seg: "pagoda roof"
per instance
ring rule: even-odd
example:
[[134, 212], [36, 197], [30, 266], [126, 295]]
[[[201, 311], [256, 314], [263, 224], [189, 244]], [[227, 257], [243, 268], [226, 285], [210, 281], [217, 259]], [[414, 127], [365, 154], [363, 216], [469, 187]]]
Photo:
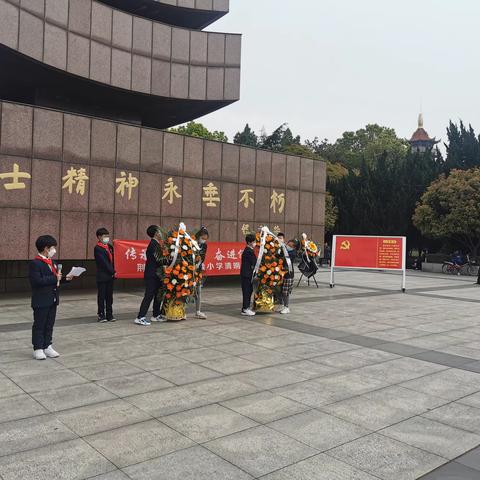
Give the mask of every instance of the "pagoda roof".
[[435, 141], [435, 139], [430, 138], [429, 135], [424, 128], [420, 127], [414, 132], [414, 133], [410, 141], [412, 142], [425, 141]]

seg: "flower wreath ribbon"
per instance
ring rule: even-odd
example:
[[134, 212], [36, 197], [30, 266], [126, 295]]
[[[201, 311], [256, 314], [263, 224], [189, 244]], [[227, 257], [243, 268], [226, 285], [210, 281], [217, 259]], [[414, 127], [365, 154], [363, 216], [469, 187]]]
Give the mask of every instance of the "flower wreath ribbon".
[[[190, 237], [186, 230], [186, 225], [181, 221], [178, 228], [178, 234], [176, 239], [175, 246], [173, 254], [172, 261], [168, 268], [172, 269], [176, 262], [178, 257], [180, 240], [182, 236], [190, 241], [192, 245], [192, 256], [194, 266], [195, 264], [195, 250], [200, 250], [198, 243]], [[179, 232], [181, 231], [185, 232], [182, 234]]]
[[284, 254], [285, 259], [287, 263], [289, 273], [293, 272], [292, 271], [292, 265], [291, 260], [285, 245], [282, 241], [281, 243], [278, 238], [275, 234], [271, 232], [267, 226], [263, 226], [261, 230], [260, 244], [259, 253], [256, 264], [253, 274], [253, 278], [255, 277], [260, 267], [264, 252], [265, 248], [266, 241], [266, 237], [270, 235], [276, 240], [279, 241], [280, 247], [281, 247]]

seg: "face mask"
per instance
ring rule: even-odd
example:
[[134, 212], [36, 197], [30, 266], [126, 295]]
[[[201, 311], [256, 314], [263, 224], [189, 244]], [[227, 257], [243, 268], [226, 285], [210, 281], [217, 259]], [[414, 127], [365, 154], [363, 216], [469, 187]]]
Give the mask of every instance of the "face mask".
[[199, 242], [197, 242], [201, 245], [205, 244], [206, 242], [206, 240], [204, 239], [199, 239]]
[[48, 258], [53, 258], [56, 254], [57, 253], [56, 249], [52, 247], [48, 252]]
[[104, 244], [108, 244], [110, 240], [110, 238], [109, 237], [105, 237], [102, 239], [102, 243]]

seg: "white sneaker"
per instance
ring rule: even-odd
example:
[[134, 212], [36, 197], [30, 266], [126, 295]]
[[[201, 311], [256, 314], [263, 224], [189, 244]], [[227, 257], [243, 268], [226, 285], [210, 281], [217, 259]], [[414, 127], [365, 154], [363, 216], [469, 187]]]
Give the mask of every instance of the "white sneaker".
[[245, 310], [242, 310], [241, 315], [246, 316], [254, 316], [257, 314], [249, 308]]
[[206, 314], [202, 313], [204, 312], [198, 311], [196, 313], [196, 318], [199, 319], [207, 319], [207, 318]]
[[44, 354], [49, 358], [56, 358], [60, 356], [60, 354], [53, 349], [51, 345], [46, 349], [44, 349]]
[[284, 307], [280, 312], [282, 314], [288, 314], [290, 313], [290, 309], [288, 307]]
[[150, 320], [152, 322], [166, 322], [167, 320], [164, 316], [160, 315], [156, 317], [154, 317], [152, 316]]
[[36, 360], [44, 360], [47, 358], [43, 350], [41, 349], [37, 349], [39, 350], [34, 350], [33, 354], [33, 358]]
[[142, 318], [136, 318], [134, 321], [135, 324], [143, 326], [150, 326], [150, 322], [144, 317]]

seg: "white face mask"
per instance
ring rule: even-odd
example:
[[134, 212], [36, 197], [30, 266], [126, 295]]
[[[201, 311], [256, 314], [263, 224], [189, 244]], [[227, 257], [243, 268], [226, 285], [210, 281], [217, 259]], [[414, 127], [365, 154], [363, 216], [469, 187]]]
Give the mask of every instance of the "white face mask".
[[55, 248], [53, 247], [48, 251], [48, 255], [47, 253], [48, 258], [53, 258], [56, 254], [57, 252]]
[[109, 237], [105, 237], [102, 239], [102, 243], [104, 244], [108, 244], [110, 240], [110, 238]]
[[198, 243], [201, 245], [205, 244], [207, 242], [205, 241], [207, 240], [203, 239], [200, 238]]

